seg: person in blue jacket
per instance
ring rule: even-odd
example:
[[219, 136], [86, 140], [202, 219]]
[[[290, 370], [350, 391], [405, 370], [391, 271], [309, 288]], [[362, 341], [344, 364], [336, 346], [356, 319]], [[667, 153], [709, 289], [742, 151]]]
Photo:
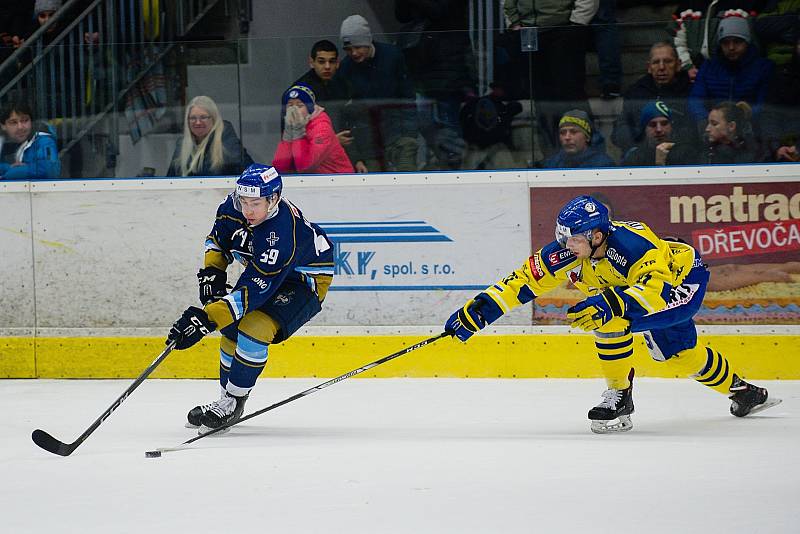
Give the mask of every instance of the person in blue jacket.
[[0, 129], [3, 133], [0, 137], [0, 179], [54, 179], [60, 177], [61, 167], [54, 131], [48, 124], [35, 122], [32, 110], [25, 102], [11, 102], [0, 108]]

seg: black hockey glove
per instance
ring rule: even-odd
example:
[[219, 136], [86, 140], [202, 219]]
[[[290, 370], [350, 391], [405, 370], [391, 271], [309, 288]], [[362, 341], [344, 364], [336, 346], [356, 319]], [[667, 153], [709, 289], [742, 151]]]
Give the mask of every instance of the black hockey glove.
[[212, 322], [204, 310], [193, 306], [191, 306], [185, 310], [180, 318], [174, 323], [169, 332], [166, 343], [175, 342], [175, 349], [180, 350], [187, 349], [200, 341], [203, 337], [216, 329], [216, 325]]
[[455, 311], [446, 322], [445, 327], [445, 332], [452, 336], [456, 337], [464, 343], [475, 333], [485, 327], [487, 323], [481, 311], [484, 301], [479, 298], [469, 300], [462, 308]]
[[197, 274], [199, 285], [199, 298], [202, 304], [205, 305], [211, 302], [221, 299], [227, 295], [227, 289], [226, 285], [227, 279], [227, 273], [215, 267], [209, 266], [199, 270]]

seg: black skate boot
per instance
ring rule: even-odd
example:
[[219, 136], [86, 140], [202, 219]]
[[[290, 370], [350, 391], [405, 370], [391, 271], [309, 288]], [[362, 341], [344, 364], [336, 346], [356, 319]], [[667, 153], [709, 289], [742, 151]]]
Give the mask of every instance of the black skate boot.
[[633, 426], [630, 416], [634, 411], [634, 405], [632, 397], [633, 377], [633, 369], [629, 376], [630, 384], [628, 388], [620, 390], [610, 388], [603, 393], [601, 402], [589, 411], [588, 417], [591, 421], [591, 431], [598, 434], [629, 431]]
[[781, 399], [770, 398], [766, 389], [748, 383], [734, 374], [732, 384], [729, 390], [732, 394], [729, 397], [732, 401], [730, 409], [731, 414], [737, 417], [743, 417], [749, 414], [758, 412], [780, 403]]
[[[199, 428], [201, 425], [201, 419], [203, 415], [212, 408], [216, 401], [214, 401], [207, 404], [196, 406], [189, 411], [187, 415], [187, 419], [186, 428]], [[224, 397], [226, 393], [222, 387], [221, 389], [220, 398]]]
[[238, 420], [241, 416], [248, 396], [236, 397], [227, 392], [222, 398], [212, 404], [210, 408], [201, 417], [201, 426], [199, 430], [200, 435], [206, 433], [230, 422]]

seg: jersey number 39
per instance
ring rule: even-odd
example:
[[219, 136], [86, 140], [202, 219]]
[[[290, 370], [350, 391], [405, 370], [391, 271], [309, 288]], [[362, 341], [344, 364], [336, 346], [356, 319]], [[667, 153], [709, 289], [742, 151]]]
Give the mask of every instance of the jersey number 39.
[[270, 249], [262, 253], [260, 260], [261, 262], [266, 264], [271, 265], [275, 264], [278, 258], [279, 250], [277, 249]]

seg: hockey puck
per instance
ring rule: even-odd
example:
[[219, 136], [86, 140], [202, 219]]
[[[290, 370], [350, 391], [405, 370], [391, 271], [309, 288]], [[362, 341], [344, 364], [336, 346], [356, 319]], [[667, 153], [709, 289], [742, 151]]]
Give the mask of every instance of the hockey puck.
[[145, 453], [145, 457], [148, 458], [158, 458], [162, 456], [162, 452], [157, 450], [155, 451], [146, 451]]

